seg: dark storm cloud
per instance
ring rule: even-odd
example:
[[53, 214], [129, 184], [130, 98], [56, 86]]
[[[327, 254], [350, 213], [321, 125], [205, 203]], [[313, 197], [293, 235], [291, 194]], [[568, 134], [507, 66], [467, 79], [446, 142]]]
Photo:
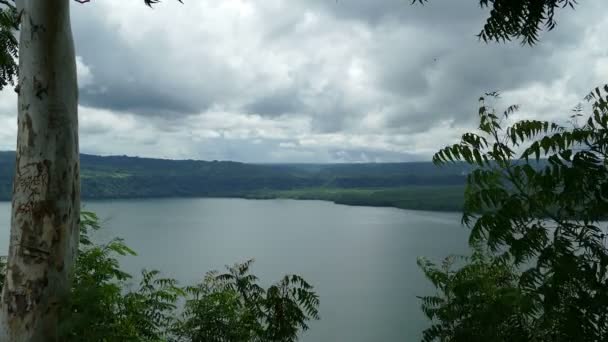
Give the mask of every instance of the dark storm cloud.
[[170, 115], [196, 112], [205, 106], [201, 104], [199, 108], [192, 103], [188, 103], [187, 99], [179, 98], [170, 93], [165, 92], [161, 89], [155, 89], [139, 82], [126, 82], [123, 84], [115, 84], [111, 82], [105, 82], [101, 81], [100, 83], [105, 84], [100, 92], [99, 88], [85, 87], [82, 93], [82, 104], [95, 107], [100, 107], [120, 111], [127, 111], [142, 114], [162, 115], [166, 114]]
[[[386, 89], [397, 97], [409, 98], [408, 105], [397, 107], [389, 117], [387, 122], [389, 127], [416, 131], [425, 130], [438, 119], [450, 119], [458, 123], [476, 120], [477, 98], [487, 92], [496, 91], [503, 92], [526, 86], [533, 82], [550, 82], [562, 76], [559, 71], [560, 66], [548, 62], [551, 53], [540, 48], [536, 50], [527, 47], [499, 45], [480, 47], [465, 43], [463, 48], [453, 50], [437, 58], [425, 72], [419, 73], [409, 70], [394, 73], [396, 76], [383, 84]], [[407, 75], [416, 75], [424, 79], [414, 81]]]
[[253, 102], [245, 106], [244, 109], [246, 113], [257, 114], [262, 116], [277, 117], [285, 114], [305, 112], [305, 106], [302, 102], [296, 89], [285, 88], [278, 91], [272, 91], [268, 94], [255, 99]]

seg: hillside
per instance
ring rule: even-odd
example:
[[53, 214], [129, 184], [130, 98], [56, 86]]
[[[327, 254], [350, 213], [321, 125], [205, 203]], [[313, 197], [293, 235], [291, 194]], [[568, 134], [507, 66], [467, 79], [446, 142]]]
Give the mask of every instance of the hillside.
[[[135, 198], [160, 197], [227, 197], [322, 199], [346, 204], [361, 205], [392, 206], [403, 208], [437, 210], [459, 210], [462, 202], [462, 189], [468, 169], [467, 165], [461, 164], [438, 168], [429, 162], [357, 164], [252, 164], [224, 161], [169, 160], [121, 156], [109, 156], [105, 157], [82, 154], [81, 162], [82, 196], [86, 199]], [[0, 152], [0, 200], [10, 200], [11, 181], [15, 157], [14, 152]]]

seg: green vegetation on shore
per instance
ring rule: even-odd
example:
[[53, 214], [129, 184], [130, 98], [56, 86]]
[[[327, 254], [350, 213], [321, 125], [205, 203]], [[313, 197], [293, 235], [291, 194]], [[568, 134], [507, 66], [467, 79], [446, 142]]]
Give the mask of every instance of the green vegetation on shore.
[[[172, 160], [118, 156], [103, 157], [83, 154], [81, 158], [81, 174], [82, 196], [86, 199], [150, 198], [167, 197], [230, 197], [260, 199], [280, 198], [326, 200], [341, 204], [390, 207], [406, 209], [441, 211], [458, 211], [462, 210], [464, 184], [471, 167], [463, 163], [438, 168], [429, 162], [334, 164], [251, 164], [223, 161]], [[0, 200], [10, 200], [15, 157], [14, 152], [0, 152]]]
[[331, 201], [338, 204], [383, 207], [393, 207], [403, 209], [438, 211], [461, 211], [464, 200], [464, 186], [457, 185], [449, 186], [414, 186], [395, 188], [384, 188], [370, 189], [356, 188], [352, 189], [336, 188], [307, 188], [294, 190], [274, 191], [262, 191], [246, 195], [245, 198], [260, 199], [270, 199], [279, 198], [303, 200], [320, 200]]

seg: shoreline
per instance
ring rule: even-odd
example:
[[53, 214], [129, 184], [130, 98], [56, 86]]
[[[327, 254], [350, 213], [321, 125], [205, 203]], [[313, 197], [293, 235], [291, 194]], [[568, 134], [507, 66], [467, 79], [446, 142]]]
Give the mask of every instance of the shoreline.
[[[228, 195], [206, 196], [131, 196], [109, 197], [84, 197], [80, 199], [85, 205], [87, 201], [101, 202], [105, 202], [125, 200], [148, 200], [171, 199], [233, 199], [256, 200], [282, 200], [305, 201], [320, 201], [332, 203], [338, 205], [342, 205], [354, 207], [385, 208], [392, 208], [402, 210], [450, 213], [460, 213], [463, 211], [453, 208], [439, 208], [432, 206], [419, 205], [415, 206], [398, 205], [389, 203], [378, 203], [361, 201], [357, 202], [335, 199], [309, 197], [305, 198], [299, 198], [288, 196], [276, 196], [248, 194], [246, 195], [236, 195], [232, 196]], [[0, 203], [11, 203], [10, 199], [0, 199]]]

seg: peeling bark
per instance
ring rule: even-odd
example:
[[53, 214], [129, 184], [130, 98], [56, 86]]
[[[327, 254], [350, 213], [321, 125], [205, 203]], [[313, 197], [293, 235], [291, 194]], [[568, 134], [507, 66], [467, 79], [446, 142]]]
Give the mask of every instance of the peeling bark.
[[10, 242], [6, 280], [1, 299], [1, 341], [57, 341], [58, 309], [69, 290], [69, 276], [77, 249], [80, 194], [77, 107], [78, 93], [74, 50], [69, 15], [69, 0], [21, 0], [18, 5], [22, 11], [20, 41], [17, 151], [13, 192]]

